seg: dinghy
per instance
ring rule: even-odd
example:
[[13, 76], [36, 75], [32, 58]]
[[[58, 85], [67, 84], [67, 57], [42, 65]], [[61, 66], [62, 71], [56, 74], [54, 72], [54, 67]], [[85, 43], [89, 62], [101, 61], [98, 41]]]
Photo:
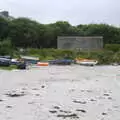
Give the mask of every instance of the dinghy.
[[94, 66], [99, 63], [98, 62], [97, 60], [84, 59], [76, 59], [75, 62], [76, 60], [76, 64], [78, 64], [88, 66]]
[[47, 62], [39, 62], [38, 61], [37, 66], [48, 66], [50, 64]]

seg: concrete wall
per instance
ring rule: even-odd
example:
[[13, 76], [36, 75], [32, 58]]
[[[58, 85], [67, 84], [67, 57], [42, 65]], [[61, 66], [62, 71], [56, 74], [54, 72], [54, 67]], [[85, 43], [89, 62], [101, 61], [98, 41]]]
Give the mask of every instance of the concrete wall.
[[68, 37], [60, 36], [59, 38], [58, 36], [57, 43], [57, 48], [60, 49], [82, 49], [80, 50], [84, 49], [82, 50], [88, 49], [86, 50], [98, 49], [102, 49], [103, 47], [103, 37], [75, 37], [71, 36], [73, 37]]

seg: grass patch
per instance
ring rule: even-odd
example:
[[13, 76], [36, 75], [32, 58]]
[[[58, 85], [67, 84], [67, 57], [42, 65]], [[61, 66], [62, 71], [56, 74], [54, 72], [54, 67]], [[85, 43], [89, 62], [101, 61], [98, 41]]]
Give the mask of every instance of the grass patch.
[[23, 53], [18, 53], [21, 55], [31, 56], [38, 57], [40, 61], [54, 60], [57, 59], [73, 59], [73, 60], [78, 57], [83, 58], [94, 59], [98, 60], [99, 64], [107, 65], [108, 63], [108, 65], [115, 62], [118, 63], [120, 63], [120, 51], [112, 50], [111, 50], [110, 46], [109, 45], [106, 47], [110, 48], [110, 49], [105, 49], [94, 51], [83, 51], [69, 50], [53, 49], [51, 48], [47, 49], [43, 48], [45, 49], [35, 49], [33, 48], [25, 49]]
[[11, 66], [6, 67], [8, 66], [4, 67], [6, 66], [0, 66], [0, 69], [5, 70], [10, 70], [17, 69], [17, 66], [15, 65], [9, 65]]

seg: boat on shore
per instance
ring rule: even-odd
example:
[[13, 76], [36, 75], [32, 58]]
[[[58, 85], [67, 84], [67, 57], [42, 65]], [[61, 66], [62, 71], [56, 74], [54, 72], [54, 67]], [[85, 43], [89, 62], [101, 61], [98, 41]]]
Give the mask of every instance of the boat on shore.
[[39, 62], [38, 61], [37, 66], [49, 66], [49, 63], [47, 62]]
[[56, 60], [52, 60], [48, 61], [50, 65], [71, 65], [73, 61], [68, 59], [64, 59], [58, 60], [60, 59]]
[[84, 59], [78, 58], [80, 59], [75, 59], [75, 63], [80, 65], [89, 66], [94, 66], [98, 64], [98, 61], [96, 60], [88, 59]]

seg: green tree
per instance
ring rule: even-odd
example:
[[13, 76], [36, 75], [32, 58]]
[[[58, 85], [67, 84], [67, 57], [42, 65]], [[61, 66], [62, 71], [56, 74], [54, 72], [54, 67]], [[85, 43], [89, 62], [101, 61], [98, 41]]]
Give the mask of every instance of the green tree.
[[43, 31], [44, 33], [44, 26], [40, 24], [35, 21], [30, 20], [26, 18], [19, 18], [14, 20], [13, 20], [11, 24], [11, 30], [10, 35], [12, 42], [14, 46], [27, 48], [28, 47], [32, 47], [37, 48], [41, 46], [40, 44], [42, 43], [40, 42], [42, 37], [41, 38]]
[[5, 39], [1, 41], [0, 44], [0, 55], [12, 55], [13, 50], [12, 47], [11, 40], [9, 39]]
[[10, 22], [9, 21], [5, 19], [0, 17], [0, 39], [4, 39], [4, 38], [8, 37], [9, 28], [9, 24]]
[[82, 32], [83, 36], [103, 36], [104, 40], [104, 43], [107, 44], [111, 43], [109, 44], [114, 43], [120, 43], [120, 28], [119, 28], [105, 24], [90, 24], [88, 25], [78, 25], [77, 27], [79, 30], [79, 32]]

